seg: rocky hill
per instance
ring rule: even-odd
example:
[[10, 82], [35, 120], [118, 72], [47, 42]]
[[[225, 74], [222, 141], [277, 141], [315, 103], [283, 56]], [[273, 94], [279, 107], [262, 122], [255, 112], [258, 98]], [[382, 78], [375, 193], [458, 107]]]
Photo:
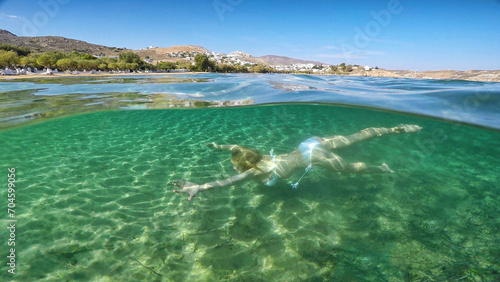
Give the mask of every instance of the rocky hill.
[[109, 56], [119, 55], [118, 54], [125, 49], [92, 44], [84, 41], [55, 36], [26, 37], [22, 36], [18, 36], [8, 31], [0, 29], [0, 44], [4, 43], [13, 45], [26, 47], [30, 49], [34, 52], [48, 52], [55, 51], [68, 52], [77, 51], [89, 54], [103, 54]]
[[269, 55], [265, 55], [267, 56], [257, 57], [267, 62], [271, 65], [284, 65], [303, 64], [325, 65], [323, 63], [315, 61], [311, 61], [303, 60], [281, 56]]
[[[155, 48], [136, 50], [129, 50], [122, 48], [111, 47], [89, 43], [84, 41], [55, 36], [48, 36], [30, 37], [18, 36], [6, 30], [0, 29], [0, 44], [5, 43], [29, 48], [34, 52], [50, 52], [54, 51], [67, 52], [77, 51], [94, 55], [102, 54], [108, 56], [117, 56], [120, 52], [127, 51], [132, 51], [137, 54], [143, 59], [149, 57], [153, 63], [160, 61], [176, 61], [180, 59], [168, 57], [170, 53], [190, 52], [211, 53], [211, 51], [203, 47], [195, 45], [175, 46], [164, 48]], [[280, 65], [303, 64], [311, 63], [316, 64], [323, 64], [319, 62], [306, 61], [287, 57], [270, 55], [261, 57], [255, 57], [240, 51], [232, 52], [233, 57], [249, 62], [266, 65]]]
[[210, 52], [209, 50], [203, 47], [196, 45], [189, 45], [181, 46], [175, 45], [171, 47], [157, 48], [159, 47], [137, 50], [132, 51], [143, 59], [147, 57], [154, 63], [161, 61], [170, 61], [174, 62], [180, 59], [176, 57], [169, 57], [170, 53], [179, 53], [184, 52], [188, 53], [195, 52], [203, 53]]
[[[139, 50], [128, 50], [124, 48], [111, 47], [88, 43], [84, 41], [55, 36], [26, 37], [22, 36], [18, 36], [6, 30], [0, 29], [0, 44], [5, 43], [29, 48], [34, 52], [49, 52], [53, 51], [68, 52], [77, 51], [93, 55], [102, 54], [108, 56], [118, 56], [120, 52], [129, 51], [133, 51], [143, 58], [148, 57], [155, 63], [160, 60], [169, 61], [176, 61], [180, 59], [179, 57], [169, 57], [169, 53], [194, 52], [205, 53], [210, 51], [203, 47], [195, 45], [179, 46], [174, 46], [166, 48], [155, 48]], [[482, 81], [500, 81], [500, 70], [492, 70], [488, 71], [480, 70], [458, 71], [451, 70], [429, 71], [420, 72], [404, 70], [379, 70], [365, 71], [357, 68], [351, 72], [343, 75], [364, 76], [391, 77], [434, 79], [452, 79]], [[267, 65], [279, 65], [308, 64], [321, 65], [321, 62], [303, 60], [281, 56], [270, 55], [259, 57], [255, 57], [240, 51], [236, 51], [232, 53], [224, 56], [232, 56], [243, 61], [257, 63]]]
[[231, 53], [226, 56], [236, 58], [242, 61], [258, 64], [266, 65], [270, 65], [269, 62], [259, 57], [253, 57], [252, 55], [245, 53], [241, 51], [235, 51]]

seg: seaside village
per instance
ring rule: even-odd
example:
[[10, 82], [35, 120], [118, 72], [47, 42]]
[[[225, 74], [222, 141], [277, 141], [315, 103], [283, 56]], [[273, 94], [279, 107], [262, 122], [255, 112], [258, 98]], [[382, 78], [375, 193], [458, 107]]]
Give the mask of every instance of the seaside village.
[[[187, 51], [171, 52], [164, 55], [168, 62], [183, 61], [189, 61], [191, 65], [195, 65], [195, 58], [197, 54], [205, 55], [216, 64], [222, 64], [245, 69], [251, 72], [268, 72], [291, 73], [306, 73], [323, 74], [339, 72], [350, 72], [358, 69], [366, 71], [372, 70], [372, 67], [355, 65], [354, 66], [342, 64], [337, 66], [323, 64], [303, 63], [275, 65], [266, 65], [266, 71], [256, 71], [251, 68], [262, 64], [263, 61], [241, 51], [236, 51], [229, 54], [219, 53], [206, 50], [203, 51]], [[140, 73], [163, 72], [166, 70], [156, 69], [133, 70], [131, 69], [111, 69], [103, 70], [99, 69], [81, 70], [69, 70], [63, 71], [56, 68], [45, 68], [41, 69], [26, 67], [11, 66], [0, 71], [1, 75], [15, 75], [38, 74], [51, 75], [55, 73], [81, 74], [96, 74], [105, 72], [114, 73]], [[177, 66], [176, 68], [167, 70], [167, 72], [188, 72], [191, 70], [185, 66]], [[143, 62], [148, 64], [155, 65], [164, 61], [160, 60], [152, 60], [147, 55]], [[106, 56], [101, 54], [91, 55], [98, 59], [109, 58], [118, 59], [118, 56]], [[149, 46], [145, 50], [157, 49], [159, 47]]]
[[[198, 54], [202, 54], [206, 55], [217, 64], [223, 64], [247, 66], [249, 67], [255, 65], [256, 65], [254, 57], [241, 51], [236, 51], [229, 54], [220, 53], [205, 51], [204, 53], [200, 52], [183, 52], [169, 53], [169, 57], [174, 58], [180, 58], [189, 60], [193, 61], [195, 56]], [[279, 72], [303, 72], [324, 73], [332, 66], [324, 64], [320, 65], [316, 65], [311, 63], [304, 63], [300, 64], [278, 65], [270, 65], [270, 67]], [[371, 70], [371, 67], [367, 66], [363, 68], [366, 70]], [[149, 49], [157, 48], [158, 47], [151, 46], [147, 48]], [[151, 63], [151, 60], [147, 59], [146, 58], [146, 62]]]
[[[237, 65], [250, 67], [257, 64], [254, 57], [241, 51], [235, 51], [229, 54], [212, 52], [207, 50], [203, 52], [199, 52], [195, 51], [191, 52], [184, 51], [180, 52], [171, 52], [167, 55], [171, 58], [187, 59], [194, 62], [194, 59], [197, 54], [202, 54], [207, 56], [217, 64], [227, 64], [235, 66]], [[299, 63], [297, 64], [275, 65], [271, 65], [269, 66], [278, 72], [303, 72], [322, 73], [326, 73], [338, 66], [333, 66], [325, 64], [318, 65], [310, 63]], [[354, 69], [361, 68], [367, 71], [374, 69], [369, 66], [357, 66], [357, 65], [351, 67]], [[152, 59], [146, 58], [146, 63], [152, 63]], [[159, 48], [154, 46], [150, 46], [146, 49], [154, 49]]]

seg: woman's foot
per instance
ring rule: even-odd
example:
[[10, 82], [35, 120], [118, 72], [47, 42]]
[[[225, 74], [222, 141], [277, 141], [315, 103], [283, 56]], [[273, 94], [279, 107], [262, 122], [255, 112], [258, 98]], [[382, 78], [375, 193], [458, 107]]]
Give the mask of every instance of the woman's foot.
[[401, 124], [396, 127], [392, 128], [392, 130], [396, 133], [406, 133], [417, 132], [421, 130], [423, 128], [417, 125], [413, 125]]
[[390, 169], [388, 165], [385, 163], [384, 163], [379, 167], [384, 171], [382, 172], [389, 173], [394, 173], [394, 171]]

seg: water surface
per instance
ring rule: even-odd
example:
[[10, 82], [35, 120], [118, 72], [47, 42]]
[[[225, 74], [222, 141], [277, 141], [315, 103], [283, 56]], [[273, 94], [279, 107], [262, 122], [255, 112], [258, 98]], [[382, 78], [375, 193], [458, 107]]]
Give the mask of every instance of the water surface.
[[500, 83], [447, 80], [423, 80], [391, 78], [329, 76], [263, 74], [226, 74], [159, 75], [100, 77], [41, 78], [12, 79], [0, 82], [1, 105], [0, 112], [0, 126], [4, 128], [46, 118], [58, 117], [76, 113], [115, 109], [151, 109], [179, 107], [185, 105], [186, 100], [197, 100], [210, 101], [213, 106], [221, 106], [215, 101], [231, 101], [227, 105], [280, 103], [293, 102], [321, 102], [372, 107], [407, 113], [418, 114], [465, 123], [500, 129]]

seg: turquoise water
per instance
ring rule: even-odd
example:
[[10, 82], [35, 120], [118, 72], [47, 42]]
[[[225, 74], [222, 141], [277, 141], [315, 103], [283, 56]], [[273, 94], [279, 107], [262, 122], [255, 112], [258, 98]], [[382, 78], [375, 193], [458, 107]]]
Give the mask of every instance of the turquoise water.
[[[171, 281], [221, 280], [248, 281], [323, 281], [334, 280], [365, 281], [438, 280], [492, 281], [500, 279], [500, 159], [500, 131], [437, 119], [458, 98], [449, 94], [440, 97], [444, 102], [440, 104], [423, 95], [413, 106], [429, 103], [427, 110], [436, 109], [432, 118], [359, 107], [305, 103], [264, 105], [230, 108], [143, 110], [113, 110], [98, 108], [80, 115], [61, 114], [62, 118], [43, 120], [0, 131], [2, 165], [5, 187], [7, 183], [7, 168], [16, 168], [16, 275], [7, 273], [8, 233], [4, 230], [2, 277], [19, 281], [41, 280], [128, 281], [134, 280]], [[348, 162], [387, 163], [395, 174], [341, 174], [315, 168], [302, 180], [298, 191], [288, 186], [301, 176], [300, 170], [290, 180], [281, 180], [271, 188], [255, 182], [203, 192], [189, 203], [185, 195], [172, 193], [168, 182], [183, 177], [199, 184], [235, 175], [228, 153], [213, 151], [203, 145], [208, 142], [240, 144], [266, 152], [272, 149], [278, 154], [290, 152], [309, 136], [348, 135], [367, 127], [392, 127], [401, 123], [418, 124], [424, 128], [420, 133], [386, 136], [335, 151]], [[325, 90], [287, 90], [264, 87], [270, 80], [294, 78], [293, 76], [272, 76], [241, 77], [242, 93], [234, 99], [251, 98], [257, 103], [264, 103], [262, 96], [275, 99], [279, 96], [293, 95], [301, 100]], [[482, 125], [499, 96], [493, 90], [482, 95], [456, 90], [460, 95], [490, 101], [466, 112]], [[227, 77], [211, 76], [207, 81], [169, 82], [170, 87], [199, 88], [199, 97], [226, 91], [222, 85], [216, 90], [210, 85]], [[395, 84], [397, 80], [367, 79], [351, 80], [348, 91], [337, 90], [357, 102], [353, 84], [368, 90], [368, 84]], [[498, 87], [480, 83], [442, 82], [456, 88]], [[404, 94], [417, 100], [421, 86], [435, 82], [414, 81], [415, 94]], [[411, 92], [412, 80], [402, 80], [395, 88]], [[11, 82], [19, 87], [47, 87], [33, 82]], [[251, 96], [244, 88], [263, 88], [263, 94]], [[327, 78], [299, 77], [300, 81], [317, 79], [324, 84]], [[109, 99], [117, 97], [119, 86], [114, 84], [114, 94], [107, 94]], [[7, 191], [3, 188], [0, 194], [7, 206]], [[377, 86], [370, 88], [370, 95], [378, 94]], [[9, 226], [6, 214], [2, 219], [2, 226]], [[498, 119], [490, 115], [491, 123], [498, 124]], [[159, 88], [166, 87], [166, 81], [157, 83]], [[76, 89], [81, 81], [69, 85]], [[60, 109], [69, 105], [65, 100]], [[239, 76], [227, 76], [232, 81]], [[79, 95], [75, 93], [54, 96]]]

